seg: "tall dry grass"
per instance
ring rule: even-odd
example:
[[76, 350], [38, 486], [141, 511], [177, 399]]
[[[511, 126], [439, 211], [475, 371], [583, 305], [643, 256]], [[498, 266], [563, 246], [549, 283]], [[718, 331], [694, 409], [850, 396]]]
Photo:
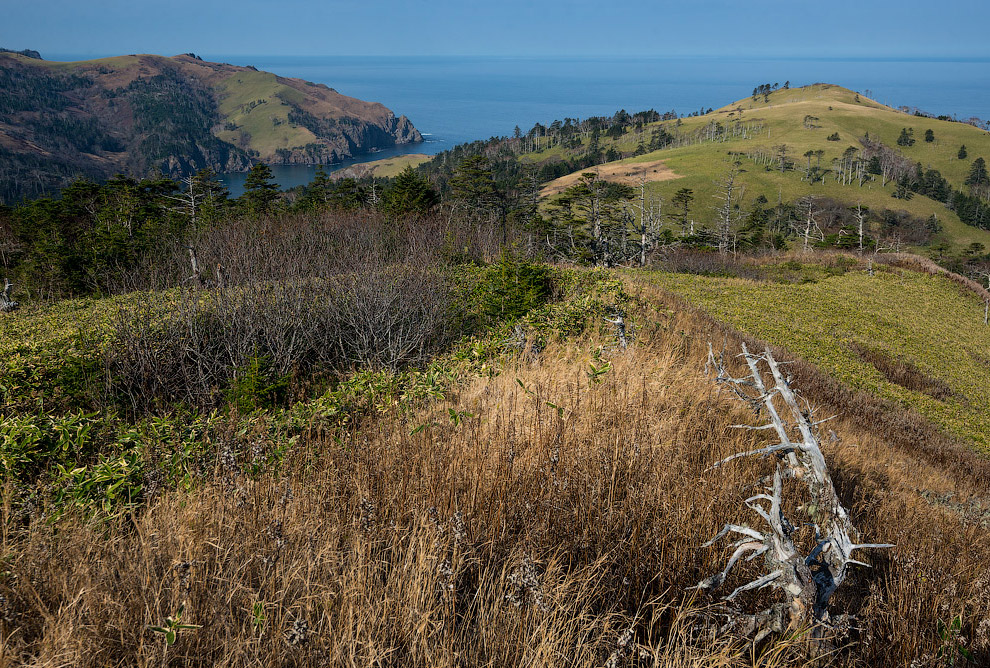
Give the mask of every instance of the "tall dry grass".
[[[777, 639], [760, 647], [714, 633], [725, 621], [717, 598], [685, 589], [724, 565], [722, 547], [700, 548], [727, 521], [750, 520], [742, 504], [771, 462], [743, 461], [708, 472], [712, 462], [753, 445], [759, 436], [730, 426], [756, 419], [703, 376], [707, 341], [737, 345], [739, 338], [665, 295], [642, 288], [632, 321], [638, 323], [637, 344], [625, 352], [611, 351], [612, 368], [593, 382], [587, 372], [594, 339], [553, 346], [495, 377], [468, 380], [452, 395], [415, 413], [363, 421], [341, 435], [309, 430], [299, 439], [280, 470], [249, 478], [238, 464], [264, 443], [234, 427], [215, 444], [219, 455], [209, 483], [190, 493], [166, 493], [141, 512], [110, 527], [79, 522], [52, 527], [39, 520], [22, 530], [5, 514], [1, 666], [317, 666], [761, 666], [810, 664], [799, 639]], [[990, 658], [990, 533], [953, 505], [987, 493], [982, 470], [947, 442], [938, 451], [914, 446], [899, 425], [863, 421], [870, 413], [847, 412], [830, 425], [838, 437], [824, 446], [839, 491], [867, 542], [896, 542], [896, 549], [866, 554], [874, 568], [856, 570], [836, 599], [835, 611], [855, 613], [857, 622], [826, 663], [837, 665], [943, 665], [963, 647], [980, 663]], [[170, 648], [151, 628], [181, 610], [187, 629]], [[827, 410], [829, 401], [811, 367], [798, 369], [796, 385]], [[764, 592], [741, 603], [752, 610], [766, 604], [773, 594]], [[960, 634], [939, 632], [958, 615]], [[747, 564], [736, 577], [758, 574], [760, 564]]]

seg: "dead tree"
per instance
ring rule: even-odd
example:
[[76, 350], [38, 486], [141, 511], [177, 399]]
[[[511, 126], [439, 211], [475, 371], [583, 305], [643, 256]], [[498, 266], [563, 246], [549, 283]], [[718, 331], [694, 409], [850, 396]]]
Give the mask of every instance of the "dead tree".
[[864, 248], [864, 237], [865, 215], [862, 208], [861, 203], [857, 205], [856, 214], [856, 218], [858, 225], [859, 253], [862, 256]]
[[625, 350], [628, 346], [628, 342], [626, 324], [624, 318], [624, 312], [620, 309], [614, 309], [612, 313], [613, 318], [604, 318], [605, 322], [609, 323], [615, 326], [616, 332], [616, 338], [620, 349]]
[[[773, 632], [812, 627], [814, 641], [821, 641], [834, 621], [828, 608], [830, 598], [845, 580], [850, 565], [867, 565], [852, 558], [853, 552], [864, 548], [893, 547], [887, 544], [861, 544], [854, 526], [835, 489], [816, 435], [817, 424], [807, 403], [803, 406], [769, 349], [759, 355], [750, 353], [744, 344], [742, 353], [750, 372], [748, 377], [734, 378], [727, 372], [722, 355], [716, 357], [709, 343], [708, 369], [714, 372], [716, 382], [727, 386], [758, 413], [764, 413], [769, 423], [761, 426], [741, 425], [737, 427], [776, 433], [776, 442], [754, 450], [735, 454], [716, 463], [712, 468], [718, 468], [736, 459], [749, 456], [776, 457], [777, 465], [768, 489], [747, 499], [745, 504], [766, 522], [766, 529], [758, 530], [742, 524], [727, 524], [705, 547], [732, 533], [740, 537], [724, 569], [699, 583], [695, 588], [714, 589], [722, 585], [737, 562], [748, 553], [747, 561], [763, 555], [766, 574], [734, 589], [724, 600], [732, 601], [741, 593], [771, 586], [783, 592], [784, 601], [754, 615], [733, 614], [729, 625], [756, 634], [756, 642]], [[792, 479], [803, 485], [807, 497], [799, 508], [807, 517], [794, 524], [784, 514], [783, 483], [784, 479]], [[811, 527], [811, 539], [801, 540], [802, 527]], [[771, 383], [765, 383], [763, 365], [769, 373]]]
[[12, 296], [11, 296], [13, 285], [8, 278], [5, 278], [4, 283], [4, 288], [0, 296], [0, 312], [10, 312], [18, 308], [19, 303], [13, 300]]
[[[978, 272], [978, 277], [986, 280], [986, 289], [989, 294], [990, 292], [990, 269], [986, 269]], [[984, 325], [990, 324], [990, 297], [984, 299], [985, 303]]]
[[737, 162], [716, 185], [718, 190], [715, 196], [719, 203], [716, 209], [716, 234], [719, 253], [723, 255], [727, 254], [731, 243], [733, 226], [741, 216], [736, 210], [735, 206], [736, 186], [736, 179], [739, 173], [739, 167]]
[[204, 280], [201, 274], [195, 249], [193, 246], [186, 246], [189, 253], [192, 273], [185, 281], [193, 281], [196, 286], [200, 287], [204, 287]]
[[801, 200], [801, 204], [807, 206], [807, 213], [803, 225], [799, 223], [793, 224], [797, 231], [803, 238], [803, 253], [809, 252], [810, 244], [812, 240], [819, 242], [824, 242], [825, 238], [824, 232], [818, 223], [815, 216], [815, 208], [816, 199], [812, 196], [807, 196]]
[[645, 176], [641, 176], [639, 183], [639, 202], [630, 206], [639, 213], [639, 227], [638, 232], [640, 236], [639, 253], [639, 266], [646, 267], [648, 252], [654, 249], [657, 244], [660, 229], [662, 225], [662, 219], [661, 215], [663, 200], [658, 197], [648, 196], [646, 192], [646, 181]]

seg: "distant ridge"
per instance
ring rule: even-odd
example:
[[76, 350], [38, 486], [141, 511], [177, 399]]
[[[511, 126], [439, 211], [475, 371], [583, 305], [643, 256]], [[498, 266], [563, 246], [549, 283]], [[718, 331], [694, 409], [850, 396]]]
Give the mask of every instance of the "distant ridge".
[[158, 172], [175, 178], [207, 167], [222, 172], [246, 169], [259, 160], [272, 164], [330, 164], [373, 150], [422, 141], [422, 136], [405, 116], [397, 116], [382, 104], [350, 98], [324, 85], [276, 75], [249, 67], [204, 61], [193, 53], [169, 57], [154, 55], [131, 55], [76, 62], [44, 61], [36, 51], [0, 51], [0, 202], [9, 202], [54, 191], [78, 175], [100, 180], [119, 172], [138, 177]]
[[9, 53], [18, 54], [33, 59], [42, 60], [41, 54], [37, 51], [29, 49], [17, 50], [13, 50], [1, 47], [0, 48], [0, 53]]

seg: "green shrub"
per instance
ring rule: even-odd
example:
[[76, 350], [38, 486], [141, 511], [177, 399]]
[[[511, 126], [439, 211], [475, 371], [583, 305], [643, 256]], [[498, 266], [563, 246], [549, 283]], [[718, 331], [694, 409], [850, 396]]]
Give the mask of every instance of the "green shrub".
[[227, 401], [241, 413], [248, 413], [259, 408], [268, 408], [283, 403], [287, 395], [290, 378], [289, 374], [278, 375], [269, 357], [255, 354], [248, 362], [232, 379], [226, 394]]
[[481, 278], [474, 290], [475, 311], [480, 318], [480, 326], [489, 327], [499, 323], [516, 321], [534, 309], [547, 303], [551, 297], [553, 282], [553, 270], [549, 266], [522, 261], [508, 253], [504, 253], [498, 262], [484, 269]]
[[71, 413], [63, 416], [31, 415], [10, 416], [0, 421], [0, 479], [13, 478], [25, 481], [34, 478], [51, 467], [58, 465], [74, 466], [96, 452], [100, 421], [96, 419], [96, 413]]

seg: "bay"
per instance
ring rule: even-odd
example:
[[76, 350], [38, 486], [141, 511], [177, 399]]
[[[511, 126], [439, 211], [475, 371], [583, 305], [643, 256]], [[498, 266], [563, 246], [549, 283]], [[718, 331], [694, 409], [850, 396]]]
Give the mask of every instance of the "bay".
[[[868, 95], [885, 104], [910, 107], [961, 118], [990, 118], [990, 65], [989, 59], [947, 60], [798, 58], [532, 57], [481, 56], [461, 57], [345, 57], [235, 56], [219, 54], [202, 54], [205, 59], [254, 66], [264, 71], [326, 84], [349, 96], [383, 103], [396, 113], [408, 116], [427, 141], [365, 155], [329, 168], [330, 172], [360, 162], [407, 153], [435, 154], [463, 142], [511, 134], [517, 124], [524, 132], [538, 122], [547, 124], [556, 119], [609, 115], [620, 109], [633, 112], [652, 108], [686, 114], [711, 107], [717, 108], [750, 95], [755, 85], [790, 81], [792, 87], [819, 82], [834, 83]], [[273, 166], [274, 176], [283, 189], [310, 182], [315, 172], [315, 166]], [[223, 179], [236, 197], [242, 190], [244, 174], [224, 174]]]

